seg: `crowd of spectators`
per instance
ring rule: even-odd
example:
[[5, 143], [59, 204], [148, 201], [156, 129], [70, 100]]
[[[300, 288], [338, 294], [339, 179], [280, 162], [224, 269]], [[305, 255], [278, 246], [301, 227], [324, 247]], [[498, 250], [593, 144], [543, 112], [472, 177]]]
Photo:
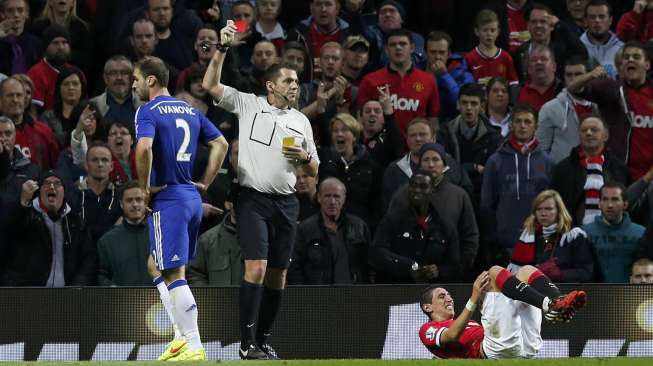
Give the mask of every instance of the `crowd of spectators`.
[[[220, 43], [219, 32], [229, 18], [238, 22], [239, 31], [227, 54], [222, 83], [259, 95], [267, 93], [261, 78], [270, 66], [279, 63], [296, 70], [302, 82], [295, 108], [310, 118], [321, 161], [317, 178], [297, 167], [297, 196], [301, 209], [288, 281], [290, 285], [447, 282], [467, 282], [487, 267], [535, 265], [556, 282], [653, 283], [653, 85], [650, 79], [653, 42], [653, 0], [436, 0], [0, 0], [0, 250], [0, 286], [150, 286], [147, 206], [136, 181], [134, 114], [143, 102], [132, 92], [134, 62], [151, 55], [163, 59], [171, 72], [169, 91], [208, 116], [230, 142], [230, 154], [214, 183], [203, 196], [203, 222], [195, 259], [188, 266], [189, 283], [196, 286], [240, 285], [243, 270], [234, 209], [238, 194], [238, 126], [236, 117], [215, 105], [201, 83], [206, 69]], [[198, 179], [208, 158], [206, 148], [198, 149], [194, 172]]]

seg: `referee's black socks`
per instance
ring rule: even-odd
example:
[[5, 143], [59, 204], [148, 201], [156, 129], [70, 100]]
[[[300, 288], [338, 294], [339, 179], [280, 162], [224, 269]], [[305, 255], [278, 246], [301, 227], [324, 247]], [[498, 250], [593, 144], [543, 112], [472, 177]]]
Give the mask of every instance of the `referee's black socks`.
[[259, 310], [264, 290], [262, 284], [255, 284], [244, 281], [241, 284], [239, 297], [240, 307], [240, 320], [241, 342], [241, 348], [246, 347], [255, 341], [254, 332], [259, 314]]
[[263, 295], [258, 319], [258, 324], [256, 334], [256, 343], [259, 345], [266, 343], [271, 331], [272, 327], [280, 308], [283, 291], [282, 289], [276, 289], [265, 287], [263, 291]]

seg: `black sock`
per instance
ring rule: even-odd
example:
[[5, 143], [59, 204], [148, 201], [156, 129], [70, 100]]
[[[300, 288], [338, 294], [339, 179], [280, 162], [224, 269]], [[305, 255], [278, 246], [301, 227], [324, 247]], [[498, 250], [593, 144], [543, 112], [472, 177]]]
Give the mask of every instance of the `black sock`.
[[530, 286], [534, 288], [534, 289], [548, 297], [552, 300], [560, 296], [560, 292], [558, 288], [555, 284], [551, 282], [549, 278], [544, 275], [540, 275], [534, 279], [529, 278]]
[[283, 291], [282, 289], [273, 289], [268, 287], [264, 287], [263, 296], [259, 313], [258, 324], [256, 334], [256, 342], [260, 345], [266, 342], [270, 334], [271, 329], [280, 308]]
[[244, 281], [241, 284], [239, 297], [240, 307], [240, 320], [241, 342], [241, 347], [245, 347], [254, 342], [254, 332], [263, 293], [263, 286], [259, 284], [254, 284]]
[[502, 293], [511, 299], [518, 300], [536, 307], [542, 309], [544, 299], [546, 296], [527, 284], [519, 280], [508, 271], [504, 269], [497, 277], [496, 282]]

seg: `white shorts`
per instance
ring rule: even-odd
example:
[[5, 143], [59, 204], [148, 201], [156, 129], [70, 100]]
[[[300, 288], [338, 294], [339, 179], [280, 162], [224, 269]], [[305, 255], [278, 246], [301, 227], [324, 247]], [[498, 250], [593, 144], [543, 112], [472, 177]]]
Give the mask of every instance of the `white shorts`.
[[484, 330], [484, 339], [482, 345], [485, 356], [489, 359], [520, 358], [533, 358], [542, 346], [542, 339], [540, 334], [542, 317], [541, 310], [525, 303], [511, 299], [499, 292], [487, 292], [481, 311], [481, 320]]

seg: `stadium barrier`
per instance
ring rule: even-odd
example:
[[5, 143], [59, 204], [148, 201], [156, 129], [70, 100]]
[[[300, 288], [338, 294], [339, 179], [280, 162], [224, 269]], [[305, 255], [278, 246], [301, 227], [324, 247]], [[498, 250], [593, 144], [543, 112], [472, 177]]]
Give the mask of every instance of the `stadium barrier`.
[[[172, 327], [160, 302], [156, 288], [66, 288], [62, 289], [0, 288], [0, 361], [34, 360], [51, 361], [99, 360], [149, 360], [157, 358], [173, 335]], [[419, 309], [418, 298], [424, 286], [352, 286], [348, 287], [294, 287], [287, 290], [271, 342], [283, 358], [317, 359], [328, 358], [431, 358], [421, 343], [416, 332], [426, 319]], [[589, 303], [569, 324], [543, 324], [544, 346], [538, 357], [557, 357], [580, 356], [595, 357], [626, 356], [653, 356], [653, 285], [581, 285], [588, 293]], [[238, 288], [194, 288], [199, 311], [199, 326], [209, 359], [235, 359], [239, 343], [238, 310]], [[453, 294], [457, 312], [463, 307], [471, 291], [471, 285], [448, 285], [447, 289]], [[573, 286], [561, 286], [564, 292]]]

